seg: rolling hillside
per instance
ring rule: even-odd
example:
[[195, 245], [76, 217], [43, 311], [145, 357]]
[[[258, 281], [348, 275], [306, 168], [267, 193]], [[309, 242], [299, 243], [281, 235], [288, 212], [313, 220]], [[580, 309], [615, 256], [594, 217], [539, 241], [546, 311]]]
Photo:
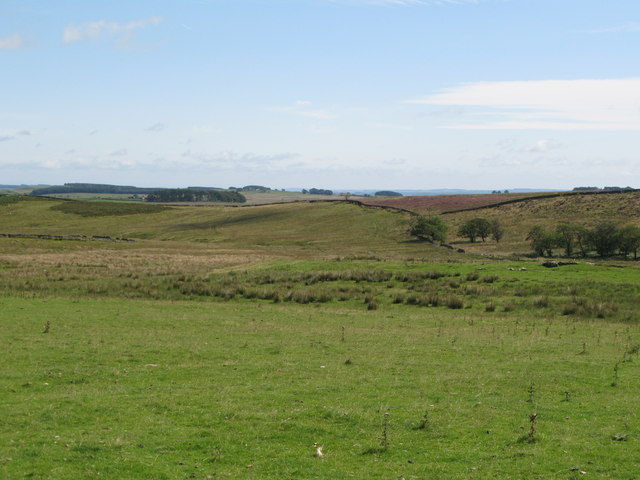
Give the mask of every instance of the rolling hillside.
[[455, 254], [433, 246], [412, 240], [406, 233], [410, 214], [340, 202], [304, 202], [246, 207], [173, 206], [159, 207], [154, 205], [95, 202], [77, 202], [27, 197], [14, 197], [16, 202], [0, 204], [0, 234], [105, 236], [138, 240], [136, 248], [153, 244], [155, 248], [165, 248], [169, 242], [180, 242], [186, 250], [199, 249], [240, 252], [276, 258], [320, 258], [340, 256], [381, 256], [388, 258], [435, 256], [444, 258]]

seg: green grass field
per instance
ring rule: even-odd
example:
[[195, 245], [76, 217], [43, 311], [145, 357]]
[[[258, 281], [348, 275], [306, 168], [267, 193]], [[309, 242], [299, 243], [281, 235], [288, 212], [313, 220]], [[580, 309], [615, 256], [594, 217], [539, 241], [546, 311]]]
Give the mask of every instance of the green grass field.
[[[157, 211], [76, 204], [73, 208], [58, 200], [0, 198], [0, 234], [97, 236], [105, 238], [57, 240], [46, 238], [0, 237], [0, 408], [3, 413], [0, 434], [0, 478], [69, 479], [87, 478], [184, 479], [509, 479], [636, 478], [640, 425], [636, 405], [640, 390], [639, 270], [635, 262], [594, 262], [549, 269], [530, 259], [465, 254], [410, 239], [405, 231], [409, 215], [339, 203], [301, 203], [255, 207], [172, 207]], [[316, 442], [323, 446], [324, 458], [314, 457]]]

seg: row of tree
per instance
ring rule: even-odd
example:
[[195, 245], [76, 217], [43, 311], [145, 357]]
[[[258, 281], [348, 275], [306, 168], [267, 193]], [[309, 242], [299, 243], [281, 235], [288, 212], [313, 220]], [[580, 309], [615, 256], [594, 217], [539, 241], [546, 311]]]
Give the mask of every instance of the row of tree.
[[321, 195], [333, 195], [333, 191], [332, 190], [324, 189], [312, 188], [308, 190], [306, 189], [302, 189], [302, 193], [304, 194]]
[[483, 218], [474, 218], [461, 225], [458, 230], [458, 236], [468, 238], [473, 244], [480, 238], [484, 243], [489, 236], [494, 239], [498, 244], [504, 235], [504, 229], [501, 223], [496, 219], [490, 221]]
[[156, 191], [147, 195], [146, 200], [150, 202], [219, 202], [242, 203], [246, 202], [246, 198], [237, 191], [215, 190], [201, 190], [188, 188], [186, 189], [165, 189]]
[[[497, 243], [504, 237], [504, 229], [501, 223], [497, 220], [490, 221], [482, 218], [474, 218], [461, 225], [458, 230], [458, 236], [469, 238], [470, 242], [474, 243], [480, 239], [484, 242], [491, 236]], [[412, 219], [409, 229], [409, 234], [424, 239], [431, 241], [446, 242], [446, 235], [448, 231], [448, 226], [438, 217], [427, 217], [419, 216]]]
[[105, 184], [77, 183], [66, 183], [63, 185], [40, 187], [33, 190], [31, 194], [35, 196], [42, 195], [62, 194], [71, 193], [115, 194], [148, 194], [160, 188], [142, 188], [131, 186], [125, 186]]
[[640, 227], [633, 225], [620, 226], [611, 222], [603, 222], [591, 228], [573, 224], [561, 224], [553, 230], [548, 230], [541, 226], [535, 226], [529, 232], [526, 238], [530, 243], [533, 250], [538, 256], [553, 256], [554, 249], [563, 249], [566, 256], [571, 257], [576, 254], [585, 257], [592, 253], [605, 257], [617, 254], [627, 257], [633, 253], [633, 259], [637, 259], [637, 253], [640, 248]]

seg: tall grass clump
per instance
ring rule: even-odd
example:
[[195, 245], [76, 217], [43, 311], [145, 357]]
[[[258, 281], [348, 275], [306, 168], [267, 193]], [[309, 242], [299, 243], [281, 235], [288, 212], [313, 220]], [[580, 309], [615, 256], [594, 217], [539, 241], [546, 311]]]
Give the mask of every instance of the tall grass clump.
[[450, 296], [446, 298], [445, 302], [446, 306], [450, 309], [462, 309], [464, 306], [464, 302], [462, 298], [455, 296]]

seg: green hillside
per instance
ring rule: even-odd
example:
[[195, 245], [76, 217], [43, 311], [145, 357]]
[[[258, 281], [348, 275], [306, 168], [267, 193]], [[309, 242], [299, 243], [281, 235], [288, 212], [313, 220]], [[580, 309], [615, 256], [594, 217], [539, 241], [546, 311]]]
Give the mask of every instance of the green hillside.
[[28, 197], [7, 197], [5, 204], [0, 206], [0, 233], [29, 234], [105, 236], [153, 241], [187, 242], [193, 247], [194, 242], [225, 250], [244, 251], [279, 257], [318, 258], [352, 255], [375, 255], [393, 258], [428, 255], [448, 259], [452, 254], [443, 249], [412, 240], [406, 232], [410, 216], [403, 213], [339, 202], [304, 202], [246, 207], [173, 206], [159, 207], [154, 205], [95, 202], [74, 202]]

